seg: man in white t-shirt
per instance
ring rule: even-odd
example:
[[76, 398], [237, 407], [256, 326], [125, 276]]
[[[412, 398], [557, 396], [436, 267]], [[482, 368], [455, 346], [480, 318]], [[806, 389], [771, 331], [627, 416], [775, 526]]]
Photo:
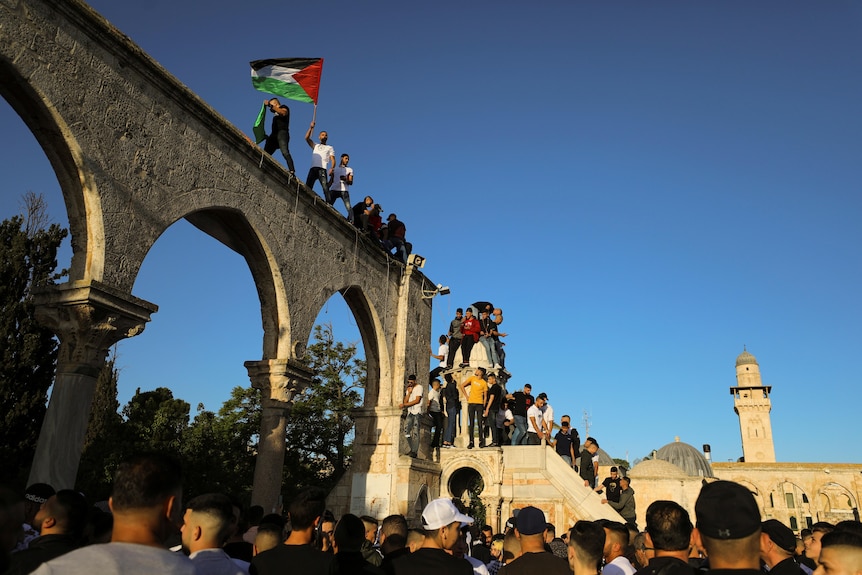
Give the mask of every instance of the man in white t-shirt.
[[439, 361], [439, 365], [430, 371], [429, 375], [429, 381], [430, 381], [437, 377], [447, 368], [449, 352], [448, 337], [442, 334], [439, 338], [439, 345], [437, 354], [433, 354], [433, 348], [430, 356]]
[[410, 375], [408, 378], [404, 399], [400, 405], [402, 409], [407, 409], [405, 421], [405, 435], [408, 441], [410, 451], [409, 456], [416, 458], [418, 453], [420, 428], [419, 420], [423, 410], [422, 405], [423, 387], [417, 384], [415, 375]]
[[309, 128], [306, 133], [305, 138], [306, 142], [313, 149], [312, 158], [312, 163], [306, 181], [306, 186], [312, 189], [316, 180], [320, 182], [324, 192], [324, 196], [326, 200], [330, 205], [334, 205], [334, 200], [331, 200], [331, 193], [329, 187], [329, 177], [333, 175], [335, 164], [335, 156], [333, 147], [326, 144], [329, 134], [325, 131], [321, 131], [319, 135], [320, 143], [316, 144], [311, 140], [312, 132], [316, 123], [312, 121]]
[[350, 200], [348, 187], [352, 185], [354, 176], [353, 169], [347, 165], [350, 159], [348, 154], [342, 154], [340, 158], [340, 162], [333, 172], [329, 183], [331, 196], [329, 203], [333, 205], [339, 195], [342, 199], [346, 209], [348, 221], [353, 222], [353, 212]]
[[553, 437], [554, 415], [552, 406], [549, 404], [547, 395], [545, 393], [541, 393], [536, 399], [543, 399], [542, 413], [544, 436], [545, 441], [550, 443], [550, 439]]
[[527, 434], [526, 445], [541, 445], [541, 441], [544, 437], [543, 426], [543, 419], [542, 408], [544, 404], [543, 393], [536, 398], [536, 402], [527, 410]]

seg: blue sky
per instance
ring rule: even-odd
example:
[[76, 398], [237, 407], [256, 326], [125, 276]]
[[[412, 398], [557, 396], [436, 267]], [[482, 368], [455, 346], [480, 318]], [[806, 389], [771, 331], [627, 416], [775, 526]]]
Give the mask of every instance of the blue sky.
[[[862, 209], [862, 4], [851, 2], [612, 2], [546, 1], [274, 3], [182, 0], [139, 2], [96, 0], [91, 5], [238, 128], [249, 134], [264, 94], [251, 89], [248, 61], [268, 57], [325, 57], [317, 127], [328, 130], [337, 154], [348, 152], [356, 174], [353, 199], [369, 194], [405, 222], [416, 252], [428, 257], [424, 271], [432, 281], [450, 286], [453, 294], [434, 299], [434, 341], [458, 307], [484, 298], [504, 309], [510, 388], [527, 383], [548, 394], [557, 414], [569, 413], [583, 434], [583, 413], [591, 418], [590, 432], [613, 457], [638, 458], [678, 437], [697, 447], [709, 442], [717, 462], [741, 456], [740, 432], [728, 388], [735, 384], [734, 361], [745, 345], [759, 360], [764, 383], [773, 386], [772, 422], [778, 461], [861, 462], [862, 448], [855, 433], [839, 432], [824, 422], [855, 422], [862, 399], [860, 352]], [[217, 410], [233, 386], [250, 384], [242, 362], [261, 358], [262, 331], [255, 288], [242, 258], [180, 221], [159, 240], [145, 261], [133, 293], [161, 307], [142, 335], [119, 344], [121, 403], [137, 389], [168, 385], [179, 398]], [[68, 223], [57, 182], [46, 157], [10, 106], [2, 102], [0, 122], [4, 192], [0, 198], [0, 217], [16, 214], [23, 191], [44, 193], [56, 221]], [[310, 152], [302, 140], [312, 113], [312, 105], [292, 102], [291, 150], [301, 176], [308, 168]], [[320, 311], [319, 321], [333, 322], [338, 338], [356, 341], [359, 334], [339, 295]]]

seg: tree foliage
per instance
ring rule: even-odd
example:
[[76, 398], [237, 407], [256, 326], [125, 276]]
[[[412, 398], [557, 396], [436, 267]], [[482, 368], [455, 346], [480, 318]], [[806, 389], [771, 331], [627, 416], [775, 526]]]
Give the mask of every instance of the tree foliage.
[[0, 458], [4, 463], [0, 476], [0, 482], [19, 483], [26, 479], [25, 475], [31, 463], [42, 421], [46, 411], [47, 392], [53, 380], [57, 356], [58, 343], [52, 332], [36, 323], [31, 295], [34, 288], [53, 284], [58, 277], [55, 273], [58, 248], [68, 232], [55, 224], [46, 227], [25, 226], [34, 219], [25, 214], [0, 222], [0, 434], [3, 438], [0, 448]]
[[305, 486], [318, 485], [328, 488], [332, 487], [346, 471], [351, 460], [354, 423], [353, 410], [360, 406], [366, 382], [366, 362], [356, 356], [357, 348], [355, 343], [346, 344], [335, 340], [331, 324], [314, 326], [313, 342], [307, 349], [306, 362], [315, 375], [311, 385], [295, 397], [288, 422], [284, 486], [288, 495]]
[[77, 479], [77, 487], [93, 501], [105, 500], [110, 495], [113, 473], [125, 452], [122, 448], [123, 421], [118, 412], [117, 390], [118, 372], [115, 366], [116, 357], [111, 354], [102, 368], [97, 379], [96, 388]]
[[[214, 491], [232, 494], [246, 500], [250, 499], [261, 424], [261, 395], [259, 390], [249, 387], [234, 387], [230, 397], [216, 413], [199, 404], [194, 420], [189, 421], [190, 404], [174, 397], [169, 389], [162, 387], [144, 393], [139, 389], [118, 414], [116, 360], [111, 357], [99, 378], [84, 451], [78, 476], [79, 488], [95, 498], [106, 498], [110, 490], [110, 479], [119, 461], [138, 450], [166, 451], [180, 456], [187, 471], [184, 483], [186, 497]], [[289, 499], [301, 488], [311, 484], [331, 489], [350, 465], [354, 423], [352, 411], [361, 404], [366, 378], [365, 362], [356, 357], [356, 345], [334, 341], [331, 325], [315, 327], [313, 343], [309, 346], [306, 362], [315, 375], [311, 385], [296, 396], [288, 418], [283, 476], [285, 498]]]

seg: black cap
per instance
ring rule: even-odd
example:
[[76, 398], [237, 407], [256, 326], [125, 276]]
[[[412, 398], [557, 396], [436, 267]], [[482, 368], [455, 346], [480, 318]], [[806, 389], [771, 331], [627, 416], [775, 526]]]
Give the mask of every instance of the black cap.
[[796, 548], [796, 538], [791, 529], [776, 519], [769, 519], [761, 524], [762, 532], [767, 534], [774, 543], [780, 548], [788, 552], [793, 553]]
[[737, 483], [729, 481], [717, 481], [706, 484], [702, 489], [695, 504], [696, 526], [701, 533], [710, 538], [723, 540], [740, 539], [751, 535], [759, 529], [761, 525], [759, 509], [753, 495], [749, 489]]

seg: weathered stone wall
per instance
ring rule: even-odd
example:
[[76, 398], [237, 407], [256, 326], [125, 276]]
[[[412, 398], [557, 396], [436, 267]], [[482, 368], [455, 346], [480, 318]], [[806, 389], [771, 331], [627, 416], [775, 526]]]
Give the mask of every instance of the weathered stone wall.
[[[135, 278], [151, 246], [169, 226], [183, 217], [245, 257], [261, 297], [262, 359], [248, 365], [270, 405], [275, 428], [285, 401], [305, 375], [290, 362], [302, 355], [318, 312], [332, 294], [341, 292], [356, 317], [368, 361], [369, 379], [365, 406], [391, 410], [397, 403], [406, 371], [427, 371], [431, 316], [430, 301], [422, 299], [422, 287], [433, 285], [417, 270], [409, 270], [391, 259], [268, 155], [261, 160], [261, 150], [94, 11], [79, 0], [1, 0], [0, 5], [0, 92], [31, 129], [56, 171], [66, 201], [73, 251], [69, 284], [123, 295], [130, 301]], [[54, 311], [96, 304], [59, 295], [44, 300]], [[53, 441], [63, 441], [58, 425], [69, 425], [68, 414], [57, 415], [58, 404], [49, 405]], [[93, 326], [81, 324], [73, 336], [59, 333], [63, 347], [75, 347]], [[66, 394], [91, 385], [88, 377], [55, 382], [55, 391], [67, 386]], [[393, 426], [377, 414], [359, 428], [373, 433]], [[370, 459], [359, 466], [371, 466], [371, 460], [398, 457], [386, 450], [360, 452]], [[90, 371], [104, 358], [95, 353], [76, 371]], [[58, 487], [71, 487], [68, 472], [54, 477]], [[146, 313], [134, 319], [145, 322], [157, 306], [143, 302]], [[86, 422], [87, 414], [78, 409], [72, 420]], [[111, 306], [99, 312], [113, 318]], [[82, 354], [67, 350], [69, 357]]]

